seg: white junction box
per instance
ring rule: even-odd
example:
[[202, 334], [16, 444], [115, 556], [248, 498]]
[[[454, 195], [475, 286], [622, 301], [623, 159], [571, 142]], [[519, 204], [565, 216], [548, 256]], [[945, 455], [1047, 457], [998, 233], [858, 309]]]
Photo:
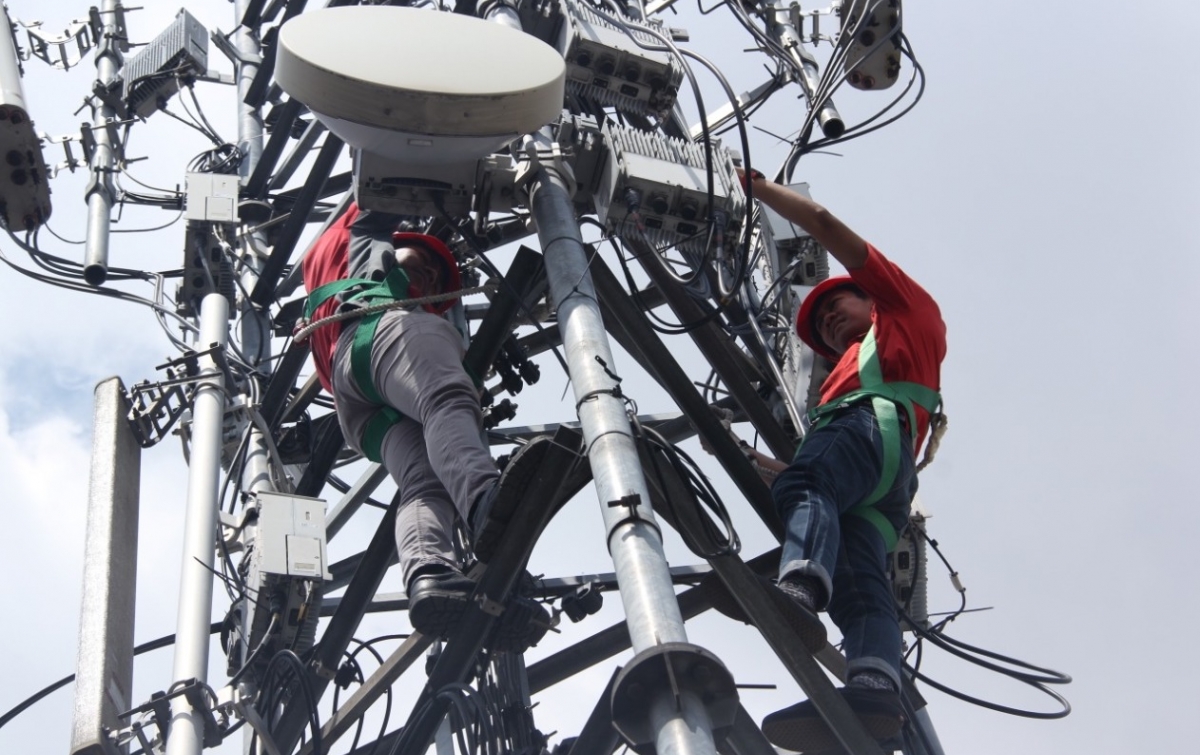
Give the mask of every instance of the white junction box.
[[255, 553], [256, 565], [260, 573], [324, 580], [330, 579], [326, 555], [325, 502], [319, 499], [269, 492], [257, 492], [256, 496], [259, 504], [258, 531]]
[[186, 219], [213, 222], [236, 222], [239, 185], [238, 175], [229, 175], [191, 172], [186, 175]]

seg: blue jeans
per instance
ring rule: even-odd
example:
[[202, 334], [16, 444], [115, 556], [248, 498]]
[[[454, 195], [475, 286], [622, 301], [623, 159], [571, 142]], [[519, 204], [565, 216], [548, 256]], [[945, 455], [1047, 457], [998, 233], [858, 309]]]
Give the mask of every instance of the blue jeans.
[[[868, 520], [848, 512], [868, 497], [878, 484], [882, 465], [882, 435], [869, 401], [839, 412], [829, 423], [807, 436], [790, 466], [777, 479], [771, 492], [786, 530], [779, 576], [806, 576], [820, 583], [830, 615], [843, 634], [849, 674], [869, 670], [887, 674], [900, 688], [901, 642], [895, 601], [887, 568], [888, 555], [882, 534]], [[917, 488], [911, 441], [903, 430], [900, 465], [889, 491], [874, 506], [899, 532], [907, 525], [910, 505]]]

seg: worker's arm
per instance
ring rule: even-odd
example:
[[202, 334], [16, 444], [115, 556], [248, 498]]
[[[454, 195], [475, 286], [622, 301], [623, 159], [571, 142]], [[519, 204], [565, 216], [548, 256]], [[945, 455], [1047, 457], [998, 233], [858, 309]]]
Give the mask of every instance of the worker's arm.
[[[848, 270], [858, 269], [865, 264], [867, 257], [867, 245], [865, 241], [824, 207], [801, 195], [764, 177], [759, 178], [757, 173], [752, 185], [753, 196], [787, 220], [800, 226]], [[738, 177], [744, 177], [744, 171], [737, 167]]]
[[377, 211], [362, 210], [352, 224], [348, 252], [348, 278], [360, 278], [382, 281], [394, 265], [392, 236], [402, 218], [399, 216]]

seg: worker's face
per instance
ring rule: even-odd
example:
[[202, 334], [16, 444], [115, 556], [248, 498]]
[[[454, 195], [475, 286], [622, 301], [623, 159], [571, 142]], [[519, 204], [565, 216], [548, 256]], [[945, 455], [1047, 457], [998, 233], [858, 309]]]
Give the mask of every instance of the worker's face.
[[839, 355], [845, 352], [850, 345], [865, 336], [872, 323], [873, 302], [868, 298], [860, 297], [854, 290], [844, 287], [838, 288], [824, 296], [818, 304], [815, 319], [817, 332], [823, 342]]
[[442, 293], [444, 285], [444, 267], [436, 255], [432, 252], [421, 247], [411, 246], [402, 246], [394, 249], [394, 256], [397, 264], [404, 269], [412, 286], [426, 296]]

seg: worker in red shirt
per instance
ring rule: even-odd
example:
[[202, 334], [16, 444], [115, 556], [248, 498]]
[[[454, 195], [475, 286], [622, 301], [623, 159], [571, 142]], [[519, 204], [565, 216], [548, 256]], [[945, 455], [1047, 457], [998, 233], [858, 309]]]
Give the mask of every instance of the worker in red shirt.
[[[790, 465], [753, 452], [759, 466], [779, 472], [771, 491], [786, 531], [777, 586], [816, 623], [816, 611], [826, 609], [843, 634], [848, 683], [841, 693], [872, 735], [883, 741], [898, 734], [901, 724], [901, 636], [886, 561], [907, 521], [916, 486], [915, 457], [929, 429], [931, 416], [939, 410], [940, 366], [946, 351], [946, 330], [937, 305], [925, 290], [822, 206], [752, 171], [749, 175], [754, 197], [804, 230], [846, 268], [849, 274], [823, 280], [803, 301], [795, 321], [799, 338], [835, 365], [821, 389], [820, 403], [810, 414], [813, 423]], [[762, 730], [774, 745], [803, 752], [836, 749], [841, 745], [809, 701], [767, 715]]]
[[[442, 314], [453, 306], [454, 298], [332, 323], [318, 328], [310, 336], [314, 364], [322, 386], [332, 394], [347, 444], [366, 458], [382, 463], [396, 482], [400, 498], [395, 527], [400, 572], [408, 594], [410, 624], [424, 635], [445, 638], [459, 624], [476, 584], [461, 573], [452, 540], [455, 517], [465, 523], [476, 557], [488, 561], [522, 493], [503, 482], [483, 437], [479, 390], [462, 366], [464, 337]], [[429, 297], [462, 289], [456, 258], [440, 239], [426, 234], [397, 232], [398, 216], [362, 210], [352, 203], [344, 215], [328, 228], [305, 257], [301, 266], [309, 296], [305, 315], [312, 323], [335, 313], [391, 301]], [[542, 636], [549, 625], [549, 616], [539, 603], [519, 597], [508, 602], [491, 647], [502, 650], [522, 649]], [[521, 479], [509, 471], [539, 465], [547, 444], [533, 441], [512, 457], [504, 479]]]

